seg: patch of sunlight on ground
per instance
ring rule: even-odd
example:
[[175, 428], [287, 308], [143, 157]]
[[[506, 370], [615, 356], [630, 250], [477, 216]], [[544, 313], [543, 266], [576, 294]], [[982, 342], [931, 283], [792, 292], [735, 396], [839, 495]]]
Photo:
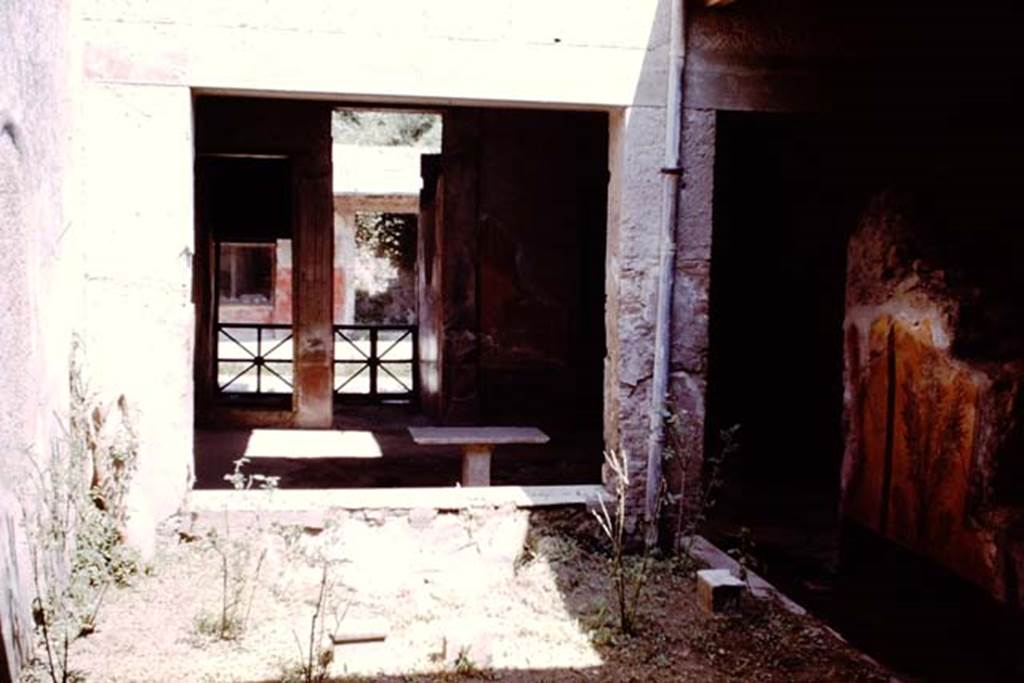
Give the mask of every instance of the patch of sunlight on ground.
[[254, 429], [248, 440], [244, 456], [251, 458], [288, 458], [305, 459], [338, 457], [371, 459], [384, 457], [379, 443], [371, 431], [343, 430], [308, 430]]
[[[602, 666], [602, 659], [589, 640], [562, 589], [567, 584], [579, 585], [588, 570], [574, 562], [549, 560], [541, 553], [524, 551], [531, 525], [528, 511], [493, 507], [469, 509], [457, 514], [421, 509], [414, 514], [371, 510], [348, 512], [334, 510], [322, 530], [294, 527], [290, 531], [265, 522], [247, 531], [233, 524], [232, 541], [250, 544], [249, 563], [261, 558], [258, 578], [251, 566], [245, 575], [246, 591], [254, 587], [251, 618], [241, 639], [231, 642], [216, 641], [196, 633], [196, 616], [221, 606], [221, 556], [200, 542], [178, 543], [176, 532], [163, 538], [154, 576], [140, 577], [133, 588], [112, 591], [100, 614], [96, 633], [74, 644], [74, 663], [93, 680], [248, 680], [279, 680], [283, 669], [298, 662], [309, 641], [310, 623], [326, 566], [329, 586], [323, 609], [327, 637], [359, 623], [386, 623], [387, 635], [385, 642], [335, 646], [331, 676], [356, 675], [372, 681], [384, 675], [425, 679], [452, 671], [460, 651], [468, 652], [474, 665], [503, 671], [578, 671]], [[223, 522], [225, 512], [198, 518], [197, 538], [205, 537], [202, 525]]]

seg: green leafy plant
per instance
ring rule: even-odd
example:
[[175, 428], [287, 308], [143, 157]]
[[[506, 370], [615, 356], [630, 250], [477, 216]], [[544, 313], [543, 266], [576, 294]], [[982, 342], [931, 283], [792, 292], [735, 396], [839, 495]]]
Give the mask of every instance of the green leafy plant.
[[356, 316], [360, 320], [401, 323], [413, 322], [415, 318], [415, 278], [417, 251], [416, 214], [399, 213], [358, 212], [355, 217], [355, 233], [359, 274], [354, 279]]
[[32, 467], [19, 491], [23, 513], [22, 522], [29, 544], [35, 592], [33, 611], [43, 655], [39, 666], [53, 683], [77, 680], [77, 675], [69, 665], [70, 642], [95, 631], [97, 615], [110, 586], [126, 584], [139, 569], [139, 556], [125, 544], [123, 531], [127, 513], [125, 501], [138, 456], [138, 443], [130, 410], [123, 394], [110, 405], [100, 404], [83, 379], [81, 345], [76, 341], [72, 348], [69, 376], [69, 415], [59, 438], [55, 439], [42, 459], [28, 452], [26, 461]]
[[583, 622], [591, 642], [596, 645], [603, 646], [614, 644], [620, 632], [617, 619], [609, 610], [606, 601], [600, 600], [596, 603], [596, 610], [586, 616]]
[[673, 550], [682, 551], [684, 557], [689, 558], [692, 553], [692, 545], [697, 535], [717, 503], [719, 494], [724, 483], [724, 466], [739, 449], [741, 429], [738, 424], [719, 431], [721, 447], [717, 449], [704, 449], [699, 447], [704, 437], [684, 412], [676, 412], [667, 407], [665, 414], [666, 441], [663, 455], [664, 471], [679, 483], [675, 492], [666, 493], [666, 498], [674, 512], [672, 535]]
[[742, 526], [737, 532], [734, 546], [727, 550], [727, 554], [735, 560], [739, 566], [739, 578], [749, 584], [749, 573], [763, 568], [756, 556], [756, 544], [753, 539], [750, 527]]
[[28, 459], [36, 469], [36, 476], [29, 480], [34, 490], [31, 502], [23, 503], [23, 525], [30, 544], [30, 553], [35, 593], [32, 603], [32, 610], [43, 656], [37, 663], [45, 676], [55, 683], [78, 680], [69, 663], [70, 643], [81, 635], [87, 623], [94, 623], [99, 600], [93, 606], [88, 584], [70, 575], [68, 562], [74, 551], [74, 534], [85, 486], [76, 472], [84, 462], [80, 451], [61, 441], [54, 441], [46, 460], [38, 462], [33, 458]]
[[479, 668], [473, 660], [470, 651], [468, 647], [463, 647], [458, 652], [455, 659], [453, 667], [454, 672], [461, 676], [474, 676], [479, 672]]
[[332, 122], [332, 135], [335, 143], [368, 145], [401, 146], [440, 149], [441, 141], [441, 117], [436, 114], [413, 112], [336, 110]]
[[411, 270], [415, 268], [416, 258], [416, 215], [401, 213], [360, 212], [356, 214], [356, 225], [355, 236], [357, 243], [366, 247], [376, 256], [388, 259], [392, 265], [401, 270]]

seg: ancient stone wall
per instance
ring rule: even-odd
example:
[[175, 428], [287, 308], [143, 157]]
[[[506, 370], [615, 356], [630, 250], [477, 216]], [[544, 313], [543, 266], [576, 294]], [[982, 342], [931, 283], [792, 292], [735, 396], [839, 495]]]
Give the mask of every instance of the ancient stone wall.
[[51, 441], [60, 435], [58, 418], [67, 419], [71, 331], [78, 312], [74, 234], [78, 227], [67, 207], [72, 193], [69, 172], [73, 90], [68, 3], [13, 0], [0, 5], [0, 146], [0, 300], [3, 315], [0, 333], [0, 487], [0, 677], [15, 677], [31, 643], [33, 627], [28, 606], [33, 594], [29, 555], [21, 525], [21, 508], [15, 487], [28, 483], [29, 459], [44, 460], [50, 453]]
[[[1021, 10], [995, 2], [981, 2], [969, 8], [922, 2], [899, 3], [853, 2], [817, 3], [794, 0], [714, 4], [693, 0], [686, 3], [687, 47], [684, 89], [683, 180], [677, 238], [676, 285], [673, 297], [672, 405], [684, 415], [684, 430], [698, 466], [704, 442], [708, 343], [708, 298], [713, 215], [716, 112], [735, 111], [775, 113], [819, 112], [824, 120], [837, 114], [835, 131], [846, 131], [838, 140], [837, 158], [849, 158], [844, 201], [863, 201], [868, 188], [876, 191], [891, 181], [911, 187], [940, 168], [986, 166], [984, 155], [961, 155], [971, 145], [994, 150], [997, 136], [979, 112], [992, 112], [1011, 103], [1021, 61], [1021, 44], [1014, 37]], [[651, 400], [643, 395], [648, 366], [623, 363], [617, 375], [629, 389], [629, 400], [622, 400], [610, 386], [606, 393], [613, 414], [608, 443], [618, 442], [613, 429], [628, 422], [630, 434], [641, 434], [646, 417], [635, 410]], [[972, 305], [960, 314], [977, 323], [960, 327], [960, 346], [993, 349], [1002, 343], [985, 322], [997, 314]], [[619, 320], [629, 320], [619, 334], [608, 332], [612, 355], [637, 332], [647, 340], [651, 322], [625, 306], [619, 309]], [[950, 183], [944, 191], [976, 207], [988, 207], [1002, 189], [975, 192], [979, 183], [966, 190]], [[653, 311], [653, 298], [648, 291], [643, 309]], [[616, 288], [609, 288], [609, 301], [615, 303]], [[949, 235], [936, 235], [931, 239], [939, 243]], [[644, 447], [626, 440], [632, 450]]]
[[600, 433], [604, 306], [600, 285], [587, 286], [603, 276], [607, 195], [607, 117], [601, 113], [468, 109], [448, 111], [442, 167], [445, 195], [439, 242], [443, 242], [441, 315], [444, 321], [445, 359], [444, 394], [448, 421], [524, 422], [565, 429], [581, 427], [580, 419], [593, 434]]
[[[1011, 604], [1019, 605], [1024, 579], [1024, 502], [1020, 495], [1020, 412], [1024, 359], [1015, 322], [994, 320], [987, 330], [978, 324], [978, 315], [997, 315], [1003, 305], [1013, 300], [1013, 276], [1004, 273], [999, 283], [985, 282], [972, 273], [971, 258], [953, 247], [957, 233], [967, 230], [963, 224], [944, 235], [917, 210], [911, 194], [884, 193], [874, 196], [849, 244], [846, 318], [844, 415], [846, 442], [842, 479], [844, 516], [940, 563]], [[991, 209], [979, 208], [973, 219], [979, 224], [973, 239], [1019, 251], [1019, 239], [991, 243], [980, 226], [991, 218]], [[989, 251], [993, 266], [1002, 257]]]
[[[625, 452], [630, 460], [631, 490], [627, 506], [631, 517], [642, 512], [647, 468], [647, 450], [652, 405], [650, 392], [653, 372], [657, 269], [659, 246], [658, 231], [663, 212], [663, 173], [666, 110], [664, 106], [635, 106], [610, 113], [609, 149], [608, 224], [605, 282], [606, 304], [606, 350], [604, 380], [604, 447]], [[646, 87], [665, 86], [663, 71], [657, 71], [667, 63], [668, 26], [666, 21], [652, 38], [652, 49], [645, 75]]]
[[152, 547], [156, 522], [177, 510], [191, 481], [191, 426], [193, 422], [192, 352], [194, 344], [194, 315], [191, 266], [195, 252], [192, 192], [193, 162], [190, 94], [187, 88], [155, 88], [139, 85], [102, 83], [85, 77], [82, 84], [81, 107], [74, 134], [79, 198], [75, 205], [75, 223], [79, 226], [83, 261], [81, 334], [85, 344], [90, 384], [100, 400], [108, 402], [123, 394], [136, 411], [140, 455], [138, 468], [128, 501], [132, 542], [147, 553]]
[[968, 6], [919, 0], [896, 3], [852, 0], [835, 0], [826, 4], [805, 0], [769, 0], [718, 5], [698, 0], [688, 0], [688, 56], [686, 90], [691, 106], [727, 110], [768, 111], [872, 111], [907, 108], [991, 104], [1002, 100], [1011, 81], [1008, 66], [1020, 63], [1021, 47], [1015, 37], [1021, 20], [1021, 8], [994, 0], [983, 0]]
[[583, 0], [564, 0], [556, 5], [535, 0], [481, 4], [472, 0], [441, 0], [416, 6], [400, 0], [341, 5], [323, 0], [296, 2], [274, 0], [256, 5], [246, 0], [186, 4], [173, 0], [140, 3], [134, 0], [82, 0], [81, 9], [86, 73], [108, 82], [299, 94], [348, 94], [351, 100], [385, 101], [398, 97], [434, 101], [562, 103], [595, 106], [661, 105], [665, 94], [661, 83], [649, 88], [641, 78], [656, 23], [667, 14], [667, 0], [596, 4]]
[[600, 431], [601, 415], [604, 298], [602, 288], [607, 195], [607, 116], [601, 113], [524, 111], [482, 111], [479, 162], [479, 286], [481, 411], [488, 421], [522, 419], [530, 423]]
[[[650, 376], [657, 227], [660, 223], [669, 0], [595, 4], [584, 0], [483, 4], [466, 0], [444, 0], [417, 7], [401, 2], [359, 3], [346, 8], [330, 2], [199, 3], [84, 0], [80, 5], [84, 74], [89, 84], [83, 133], [95, 155], [85, 182], [87, 194], [98, 196], [89, 221], [98, 235], [110, 224], [138, 258], [98, 274], [96, 289], [139, 285], [137, 271], [156, 266], [159, 296], [148, 311], [136, 311], [135, 319], [161, 331], [161, 337], [181, 355], [161, 346], [159, 352], [175, 359], [156, 380], [167, 400], [147, 400], [154, 414], [165, 414], [168, 425], [147, 424], [147, 433], [168, 435], [165, 448], [188, 454], [192, 373], [181, 369], [191, 350], [183, 301], [193, 277], [186, 264], [191, 245], [191, 90], [400, 104], [513, 106], [607, 110], [611, 118], [606, 279], [608, 355], [605, 366], [605, 434], [608, 447], [623, 447], [636, 457], [636, 482], [642, 482], [650, 402], [644, 387]], [[176, 482], [188, 479], [180, 455], [160, 452], [164, 478]], [[109, 362], [124, 351], [117, 343], [102, 346]], [[172, 322], [156, 324], [157, 311], [175, 311]], [[123, 233], [120, 228], [140, 225], [149, 230]], [[127, 201], [115, 201], [128, 188]]]

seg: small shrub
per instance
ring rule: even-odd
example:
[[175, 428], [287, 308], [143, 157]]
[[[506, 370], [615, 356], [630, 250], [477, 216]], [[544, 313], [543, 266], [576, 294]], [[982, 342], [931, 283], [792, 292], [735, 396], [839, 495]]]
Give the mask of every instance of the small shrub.
[[479, 669], [472, 659], [469, 649], [464, 647], [458, 652], [453, 665], [454, 672], [462, 676], [473, 676], [477, 674]]
[[[223, 640], [234, 640], [240, 638], [247, 627], [258, 588], [260, 575], [267, 552], [266, 548], [256, 548], [249, 538], [237, 536], [231, 532], [228, 512], [225, 510], [225, 524], [223, 533], [211, 528], [203, 540], [205, 546], [219, 558], [221, 586], [220, 603], [216, 611], [204, 610], [197, 615], [194, 622], [197, 633]], [[249, 460], [244, 457], [234, 461], [234, 471], [224, 477], [237, 490], [247, 490], [256, 486], [264, 490], [275, 490], [278, 483], [278, 478], [259, 474], [245, 474], [242, 470]]]
[[727, 554], [735, 560], [739, 566], [739, 578], [749, 584], [749, 572], [763, 570], [761, 563], [756, 557], [756, 544], [753, 539], [751, 528], [742, 525], [736, 534], [735, 545], [727, 550]]
[[596, 612], [586, 616], [583, 622], [589, 638], [592, 643], [599, 646], [614, 645], [620, 632], [616, 618], [609, 612], [607, 604], [603, 600], [598, 603]]
[[244, 631], [244, 627], [240, 619], [234, 612], [225, 617], [224, 612], [216, 612], [205, 610], [198, 613], [194, 620], [194, 629], [197, 634], [214, 639], [229, 640], [239, 639]]
[[73, 345], [69, 376], [69, 416], [61, 437], [53, 442], [42, 459], [29, 452], [25, 460], [31, 467], [19, 489], [23, 515], [22, 524], [29, 542], [35, 591], [32, 608], [44, 657], [39, 666], [53, 683], [76, 680], [79, 676], [70, 668], [69, 651], [71, 641], [95, 631], [97, 615], [110, 585], [125, 585], [139, 570], [139, 557], [124, 544], [125, 499], [139, 452], [132, 417], [124, 395], [108, 406], [99, 403], [83, 379], [80, 344]]
[[329, 680], [329, 668], [333, 658], [333, 649], [325, 647], [319, 650], [315, 658], [308, 661], [302, 661], [283, 667], [281, 679], [282, 683], [320, 683]]
[[717, 503], [719, 493], [724, 483], [724, 465], [740, 448], [740, 424], [720, 431], [721, 449], [704, 449], [698, 447], [704, 435], [694, 433], [694, 427], [685, 414], [666, 409], [665, 416], [666, 441], [663, 456], [665, 472], [672, 472], [679, 483], [678, 492], [666, 494], [666, 500], [675, 511], [672, 533], [673, 550], [682, 550], [684, 558], [690, 558], [692, 551], [692, 543]]
[[581, 552], [577, 543], [571, 538], [560, 535], [540, 535], [535, 537], [531, 537], [516, 560], [518, 567], [537, 559], [543, 559], [549, 564], [567, 564], [576, 560]]

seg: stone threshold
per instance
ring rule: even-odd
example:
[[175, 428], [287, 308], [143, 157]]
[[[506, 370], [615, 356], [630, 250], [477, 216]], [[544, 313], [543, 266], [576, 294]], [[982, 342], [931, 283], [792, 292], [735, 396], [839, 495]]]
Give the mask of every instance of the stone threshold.
[[185, 510], [193, 513], [216, 512], [299, 512], [315, 510], [407, 510], [418, 509], [455, 510], [502, 507], [531, 508], [570, 505], [597, 505], [602, 498], [609, 505], [614, 499], [602, 485], [527, 486], [369, 488], [337, 489], [280, 489], [271, 491], [257, 490], [194, 490], [189, 492], [186, 499]]

